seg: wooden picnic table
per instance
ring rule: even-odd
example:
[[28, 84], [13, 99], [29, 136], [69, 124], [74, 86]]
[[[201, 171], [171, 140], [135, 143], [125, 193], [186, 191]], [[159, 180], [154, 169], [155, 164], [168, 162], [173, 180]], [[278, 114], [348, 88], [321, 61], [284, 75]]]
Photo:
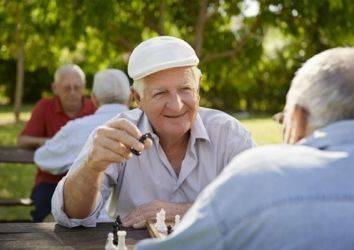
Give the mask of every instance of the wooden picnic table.
[[[0, 223], [0, 249], [12, 249], [16, 248], [27, 249], [96, 249], [104, 249], [108, 233], [112, 231], [112, 223], [100, 223], [94, 228], [86, 228], [82, 227], [74, 228], [66, 228], [54, 223]], [[139, 229], [139, 230], [127, 228], [126, 244], [128, 249], [133, 249], [138, 241], [150, 237], [146, 229]]]

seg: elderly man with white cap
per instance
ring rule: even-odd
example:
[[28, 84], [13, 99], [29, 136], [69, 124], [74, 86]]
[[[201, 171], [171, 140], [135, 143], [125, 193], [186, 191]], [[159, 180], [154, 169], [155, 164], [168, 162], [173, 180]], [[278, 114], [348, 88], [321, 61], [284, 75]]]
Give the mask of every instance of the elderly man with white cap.
[[[54, 216], [59, 223], [68, 227], [81, 225], [91, 227], [96, 225], [97, 217], [106, 200], [110, 198], [109, 214], [113, 217], [118, 214], [123, 217], [123, 226], [143, 227], [147, 219], [153, 219], [161, 208], [165, 209], [167, 218], [173, 218], [176, 214], [182, 215], [187, 211], [203, 188], [216, 177], [234, 156], [254, 145], [250, 135], [236, 119], [220, 111], [200, 108], [198, 92], [201, 74], [197, 66], [199, 61], [192, 47], [183, 40], [173, 37], [164, 36], [150, 39], [143, 42], [134, 49], [129, 60], [128, 73], [134, 79], [133, 92], [139, 108], [121, 114], [96, 130], [89, 139], [67, 175], [59, 184], [52, 199]], [[144, 141], [139, 139], [144, 133], [150, 133], [151, 137]], [[138, 154], [133, 156], [132, 151]]]

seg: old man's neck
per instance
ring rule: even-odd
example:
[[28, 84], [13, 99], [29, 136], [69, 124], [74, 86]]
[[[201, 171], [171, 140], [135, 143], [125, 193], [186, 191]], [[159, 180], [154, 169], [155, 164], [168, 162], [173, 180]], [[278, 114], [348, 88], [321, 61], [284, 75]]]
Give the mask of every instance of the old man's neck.
[[190, 131], [187, 132], [187, 133], [180, 137], [168, 138], [163, 138], [159, 137], [160, 139], [160, 144], [166, 155], [170, 163], [178, 176], [182, 163], [186, 153], [190, 136]]

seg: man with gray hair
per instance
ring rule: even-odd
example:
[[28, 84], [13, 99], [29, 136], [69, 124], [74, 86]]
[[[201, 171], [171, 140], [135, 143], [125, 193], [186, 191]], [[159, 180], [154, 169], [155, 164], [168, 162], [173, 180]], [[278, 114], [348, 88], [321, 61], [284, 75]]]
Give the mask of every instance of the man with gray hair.
[[[24, 129], [18, 137], [18, 146], [21, 147], [35, 149], [44, 144], [46, 140], [52, 137], [70, 120], [85, 116], [94, 113], [95, 107], [89, 99], [83, 97], [86, 82], [84, 73], [78, 65], [70, 64], [60, 67], [55, 73], [52, 89], [54, 94], [54, 98], [44, 98], [39, 101], [32, 112], [31, 116]], [[41, 222], [50, 212], [50, 201], [55, 188], [57, 184], [64, 175], [54, 175], [43, 171], [38, 167], [35, 181], [35, 185], [32, 191], [31, 197], [35, 205], [35, 210], [31, 212], [32, 217], [35, 222]]]
[[[124, 227], [144, 227], [147, 220], [154, 218], [161, 208], [165, 209], [167, 220], [178, 214], [182, 215], [187, 211], [202, 189], [218, 175], [226, 164], [236, 155], [254, 145], [250, 135], [236, 119], [220, 111], [199, 107], [199, 87], [201, 74], [197, 67], [199, 60], [191, 46], [183, 40], [168, 36], [161, 36], [144, 41], [135, 48], [129, 60], [128, 73], [134, 81], [133, 92], [139, 108], [123, 113], [97, 129], [90, 137], [64, 179], [59, 183], [52, 200], [52, 212], [56, 220], [64, 226], [71, 227], [80, 225], [92, 227], [96, 225], [97, 216], [110, 195], [110, 189], [114, 189], [110, 200], [109, 213], [113, 218], [119, 213], [122, 217]], [[149, 138], [141, 135], [150, 134]]]
[[354, 83], [354, 48], [338, 48], [325, 51], [308, 60], [296, 74], [287, 96], [284, 121], [284, 141], [292, 145], [266, 146], [249, 150], [235, 158], [215, 181], [206, 188], [175, 230], [173, 234], [166, 238], [158, 241], [149, 240], [141, 242], [137, 247], [138, 250], [181, 249], [330, 249], [354, 249], [354, 243]]
[[42, 170], [56, 175], [66, 173], [73, 162], [78, 155], [82, 147], [93, 130], [107, 121], [120, 113], [128, 110], [128, 104], [130, 96], [130, 86], [128, 78], [122, 71], [115, 69], [108, 69], [96, 73], [94, 77], [93, 88], [91, 95], [91, 100], [98, 109], [93, 115], [87, 116], [70, 121], [52, 138], [46, 141], [45, 144], [36, 150], [34, 157], [35, 162]]

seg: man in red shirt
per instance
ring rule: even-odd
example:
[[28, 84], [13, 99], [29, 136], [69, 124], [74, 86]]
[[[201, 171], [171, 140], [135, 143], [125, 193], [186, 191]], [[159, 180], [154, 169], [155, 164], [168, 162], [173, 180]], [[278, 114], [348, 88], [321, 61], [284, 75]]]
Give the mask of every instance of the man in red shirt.
[[[41, 99], [36, 105], [33, 111], [30, 119], [21, 133], [18, 138], [18, 146], [24, 148], [29, 148], [34, 149], [44, 144], [46, 140], [54, 136], [69, 120], [88, 115], [93, 114], [96, 109], [90, 100], [83, 97], [85, 85], [85, 74], [79, 66], [70, 64], [60, 67], [56, 72], [54, 78], [54, 82], [52, 86], [54, 97], [50, 99]], [[35, 222], [41, 222], [51, 212], [51, 198], [57, 184], [64, 175], [55, 175], [42, 171], [37, 166], [37, 171], [34, 188], [31, 196], [35, 205], [35, 210], [31, 211], [31, 216]]]

